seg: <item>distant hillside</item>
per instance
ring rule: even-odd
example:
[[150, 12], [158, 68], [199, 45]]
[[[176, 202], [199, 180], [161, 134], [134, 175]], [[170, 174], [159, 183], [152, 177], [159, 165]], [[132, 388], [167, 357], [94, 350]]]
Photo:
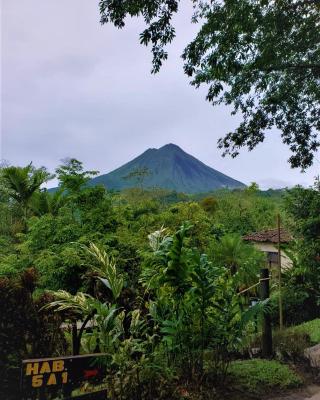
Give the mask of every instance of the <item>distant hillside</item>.
[[[136, 158], [117, 169], [107, 174], [96, 177], [90, 181], [90, 185], [104, 184], [108, 189], [120, 190], [125, 188], [136, 187], [140, 185], [146, 188], [158, 187], [178, 191], [176, 192], [193, 193], [206, 192], [217, 189], [224, 188], [243, 188], [245, 185], [204, 164], [194, 157], [188, 154], [175, 144], [168, 144], [158, 149], [149, 149]], [[138, 170], [145, 171], [145, 176], [140, 179], [132, 175]]]

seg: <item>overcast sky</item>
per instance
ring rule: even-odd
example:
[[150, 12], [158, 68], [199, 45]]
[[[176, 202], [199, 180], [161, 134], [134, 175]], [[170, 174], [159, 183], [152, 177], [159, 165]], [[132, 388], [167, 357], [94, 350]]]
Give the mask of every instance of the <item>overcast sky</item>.
[[311, 186], [314, 176], [319, 173], [319, 160], [304, 174], [290, 168], [287, 162], [290, 152], [281, 142], [279, 132], [268, 132], [268, 139], [254, 151], [250, 153], [245, 149], [237, 159], [223, 158], [216, 145], [217, 139], [238, 125], [239, 119], [230, 116], [230, 109], [223, 106], [214, 108], [205, 101], [205, 91], [192, 88], [183, 74], [180, 53], [196, 31], [196, 27], [190, 24], [191, 8], [186, 1], [176, 19], [177, 39], [170, 47], [169, 60], [157, 76], [150, 75], [151, 63], [150, 49], [138, 45], [138, 37], [144, 26], [141, 20], [129, 20], [125, 29], [120, 31], [110, 26], [99, 25], [98, 0], [1, 0], [2, 35], [1, 138], [1, 157], [13, 164], [24, 165], [32, 160], [35, 166], [45, 165], [52, 171], [64, 157], [74, 157], [84, 162], [86, 168], [98, 170], [102, 173], [109, 172], [151, 147], [157, 148], [167, 143], [174, 143], [210, 166], [245, 183], [256, 181], [263, 187], [292, 185], [299, 183]]

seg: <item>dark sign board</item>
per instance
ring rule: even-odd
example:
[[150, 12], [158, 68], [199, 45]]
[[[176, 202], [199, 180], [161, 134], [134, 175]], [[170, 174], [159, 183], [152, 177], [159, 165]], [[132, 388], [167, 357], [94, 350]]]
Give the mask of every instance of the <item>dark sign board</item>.
[[92, 393], [96, 393], [95, 398], [98, 399], [97, 392], [106, 392], [103, 382], [106, 375], [105, 358], [105, 354], [92, 354], [90, 355], [85, 355], [55, 358], [31, 359], [22, 361], [21, 380], [22, 396], [23, 400], [30, 400], [78, 398], [89, 399]]

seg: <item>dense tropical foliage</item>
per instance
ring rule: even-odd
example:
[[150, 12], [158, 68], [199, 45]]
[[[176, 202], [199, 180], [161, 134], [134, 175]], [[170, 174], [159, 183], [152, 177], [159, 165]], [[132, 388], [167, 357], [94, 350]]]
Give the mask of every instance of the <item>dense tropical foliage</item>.
[[[228, 379], [228, 370], [237, 375], [238, 369], [233, 360], [246, 355], [249, 341], [257, 332], [260, 318], [267, 309], [277, 314], [277, 302], [269, 304], [261, 302], [250, 308], [250, 297], [256, 297], [260, 268], [265, 266], [265, 256], [240, 238], [246, 233], [274, 227], [277, 213], [281, 212], [296, 239], [291, 249], [294, 259], [294, 268], [284, 275], [285, 281], [286, 321], [292, 323], [297, 312], [309, 304], [313, 304], [312, 318], [317, 316], [319, 253], [319, 188], [296, 188], [284, 194], [280, 192], [261, 192], [255, 183], [244, 190], [223, 191], [191, 196], [158, 189], [146, 190], [141, 187], [120, 192], [110, 192], [101, 186], [91, 187], [86, 184], [95, 171], [84, 171], [82, 163], [74, 159], [65, 161], [56, 171], [59, 182], [58, 188], [49, 191], [41, 185], [52, 176], [44, 168], [24, 167], [2, 167], [0, 177], [0, 211], [1, 215], [0, 238], [0, 287], [3, 312], [0, 317], [1, 333], [1, 375], [5, 383], [2, 388], [5, 398], [18, 398], [14, 386], [18, 377], [21, 358], [99, 352], [105, 353], [106, 382], [110, 399], [131, 399], [180, 398], [187, 388], [194, 385], [204, 391]], [[287, 354], [293, 352], [279, 339], [279, 347]], [[301, 334], [294, 332], [295, 338], [300, 340]], [[273, 294], [277, 295], [275, 280]], [[290, 331], [285, 337], [292, 338]]]

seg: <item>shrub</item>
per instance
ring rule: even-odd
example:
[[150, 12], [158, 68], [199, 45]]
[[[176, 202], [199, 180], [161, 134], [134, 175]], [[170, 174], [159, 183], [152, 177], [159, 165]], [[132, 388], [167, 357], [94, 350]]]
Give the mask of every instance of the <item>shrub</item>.
[[306, 348], [311, 346], [311, 342], [309, 334], [305, 332], [292, 329], [286, 329], [284, 330], [275, 332], [273, 336], [273, 341], [275, 352], [279, 355], [281, 359], [288, 360], [292, 360], [294, 363], [304, 358], [304, 351]]
[[[296, 278], [290, 280], [290, 274], [293, 274], [292, 269], [284, 274], [284, 281], [282, 294], [283, 312], [284, 324], [288, 326], [300, 324], [306, 321], [315, 319], [319, 315], [320, 309], [317, 303], [317, 297], [313, 295], [313, 290], [310, 290], [304, 282], [296, 282]], [[272, 321], [275, 326], [279, 324], [279, 291], [274, 291], [271, 295], [271, 299], [270, 303], [272, 310]]]
[[201, 200], [200, 203], [201, 207], [207, 212], [213, 214], [214, 214], [217, 209], [218, 205], [218, 203], [217, 199], [211, 196], [208, 196]]
[[231, 364], [229, 370], [229, 377], [232, 382], [237, 382], [237, 386], [241, 389], [253, 394], [261, 394], [272, 390], [282, 390], [297, 387], [302, 384], [301, 378], [294, 373], [288, 366], [274, 360], [270, 361], [270, 360], [254, 359], [256, 360], [236, 361]]
[[301, 324], [294, 327], [289, 328], [289, 330], [293, 332], [305, 334], [309, 336], [310, 338], [311, 344], [316, 344], [320, 343], [320, 318], [319, 318]]
[[[304, 352], [306, 348], [312, 346], [313, 342], [311, 338], [310, 332], [307, 328], [301, 329], [305, 324], [302, 326], [292, 327], [281, 330], [283, 331], [277, 330], [273, 332], [273, 346], [274, 352], [278, 359], [290, 361], [295, 362], [301, 361], [305, 359]], [[243, 349], [242, 353], [247, 354], [251, 354], [251, 348], [261, 349], [257, 354], [262, 354], [260, 353], [262, 346], [262, 338], [261, 333], [249, 336], [247, 341]]]
[[40, 298], [36, 301], [32, 298], [32, 293], [35, 287], [37, 277], [34, 269], [30, 268], [22, 273], [19, 278], [0, 278], [0, 307], [1, 311], [0, 318], [0, 375], [2, 380], [2, 384], [0, 390], [0, 398], [9, 400], [20, 399], [19, 388], [19, 373], [22, 359], [29, 358], [35, 358], [47, 356], [53, 356], [58, 353], [62, 353], [64, 349], [64, 341], [59, 328], [61, 321], [60, 317], [56, 314], [40, 312], [39, 311], [43, 304], [47, 302], [48, 298]]

